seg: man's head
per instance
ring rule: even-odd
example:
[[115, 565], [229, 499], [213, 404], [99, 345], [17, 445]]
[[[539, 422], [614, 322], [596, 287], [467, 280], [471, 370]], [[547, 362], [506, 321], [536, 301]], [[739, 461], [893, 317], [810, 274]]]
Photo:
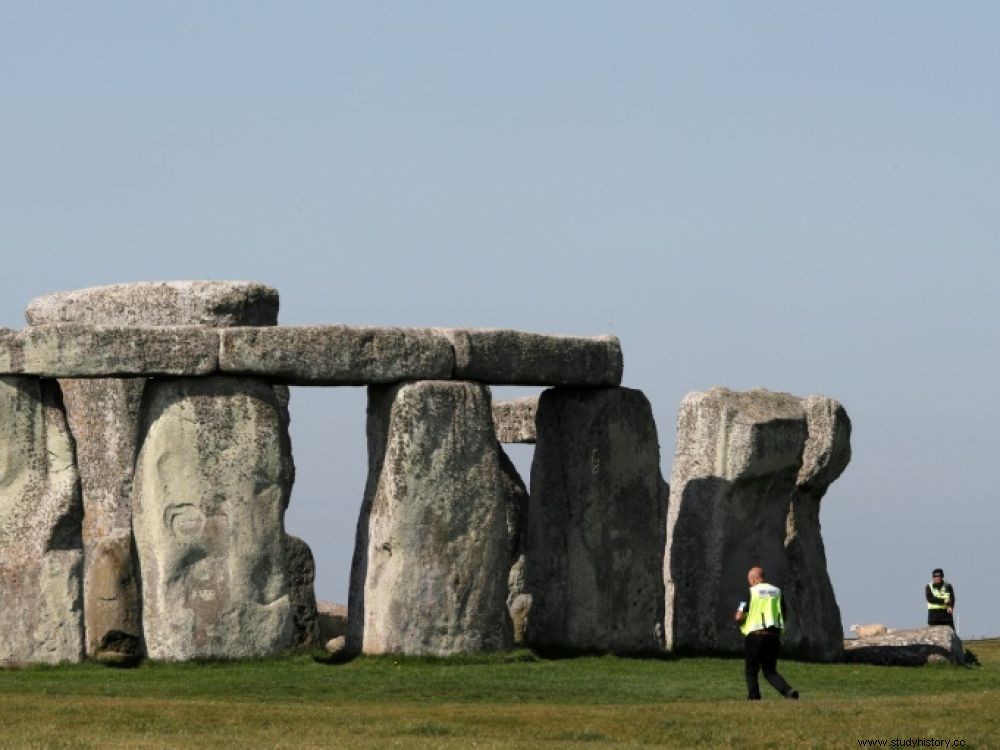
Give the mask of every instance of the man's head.
[[932, 572], [932, 580], [935, 584], [939, 584], [943, 582], [944, 576], [943, 569], [939, 568], [935, 568]]
[[763, 567], [759, 566], [753, 566], [748, 572], [747, 576], [750, 586], [757, 585], [765, 580]]

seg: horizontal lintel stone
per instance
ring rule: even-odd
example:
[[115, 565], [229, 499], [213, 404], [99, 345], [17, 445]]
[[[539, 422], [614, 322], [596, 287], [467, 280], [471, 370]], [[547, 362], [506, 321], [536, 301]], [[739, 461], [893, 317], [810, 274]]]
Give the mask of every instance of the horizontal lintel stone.
[[454, 353], [447, 337], [431, 329], [334, 325], [315, 326], [239, 327], [220, 329], [220, 368], [224, 373], [254, 375], [295, 385], [352, 385], [379, 384], [416, 380], [451, 379], [454, 366]]
[[17, 374], [70, 378], [81, 377], [137, 376], [198, 376], [211, 374], [218, 370], [218, 336], [215, 330], [200, 326], [168, 326], [144, 327], [72, 324], [30, 326], [15, 333], [6, 357], [2, 350], [4, 339], [0, 334], [0, 367], [6, 363]]
[[455, 349], [455, 378], [502, 385], [577, 386], [617, 386], [622, 382], [623, 357], [619, 339], [612, 335], [589, 337], [549, 335], [502, 329], [440, 329], [449, 337]]
[[622, 351], [615, 336], [584, 337], [547, 335], [510, 330], [417, 328], [333, 325], [212, 328], [200, 325], [140, 326], [62, 323], [33, 325], [18, 331], [0, 328], [0, 373], [58, 378], [201, 376], [218, 372], [253, 376], [294, 385], [369, 385], [405, 381], [455, 379], [502, 385], [618, 386], [622, 375]]

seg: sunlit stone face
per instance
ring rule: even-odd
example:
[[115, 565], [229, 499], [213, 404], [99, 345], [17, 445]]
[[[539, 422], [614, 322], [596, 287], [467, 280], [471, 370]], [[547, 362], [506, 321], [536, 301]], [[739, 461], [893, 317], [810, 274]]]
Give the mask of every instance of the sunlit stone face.
[[283, 516], [290, 485], [285, 467], [288, 445], [273, 389], [256, 380], [220, 377], [153, 382], [149, 386], [143, 409], [143, 440], [139, 454], [133, 492], [135, 534], [143, 580], [143, 628], [151, 658], [179, 659], [262, 655], [282, 650], [290, 643], [292, 622], [286, 582]]

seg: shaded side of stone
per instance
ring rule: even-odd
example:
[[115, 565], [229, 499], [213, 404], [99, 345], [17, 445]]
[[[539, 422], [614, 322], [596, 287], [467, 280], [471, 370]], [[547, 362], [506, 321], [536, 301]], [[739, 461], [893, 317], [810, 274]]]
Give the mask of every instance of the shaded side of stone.
[[537, 415], [538, 437], [533, 461], [525, 559], [525, 586], [533, 600], [527, 627], [527, 640], [536, 647], [638, 653], [662, 649], [660, 637], [664, 603], [662, 577], [664, 496], [659, 468], [659, 446], [650, 404], [640, 391], [622, 388], [583, 389], [557, 388], [542, 393]]
[[524, 483], [508, 455], [500, 447], [499, 452], [501, 480], [503, 486], [505, 499], [505, 513], [507, 529], [510, 567], [508, 577], [507, 607], [512, 623], [514, 644], [520, 646], [526, 643], [525, 635], [532, 602], [531, 596], [525, 589], [524, 571], [525, 565], [525, 544], [529, 507], [529, 493]]
[[317, 647], [321, 644], [314, 584], [315, 578], [315, 562], [310, 547], [300, 538], [286, 534], [286, 545], [289, 593], [294, 625], [293, 646], [307, 648]]
[[539, 399], [536, 395], [493, 403], [493, 418], [499, 443], [523, 443], [532, 444], [536, 442], [537, 433], [535, 422]]
[[732, 618], [738, 604], [748, 597], [747, 571], [754, 565], [763, 565], [769, 582], [782, 588], [789, 577], [784, 544], [791, 503], [808, 433], [805, 413], [798, 397], [761, 390], [739, 393], [716, 387], [709, 392], [689, 394], [681, 404], [666, 526], [666, 552], [664, 562], [666, 601], [665, 633], [667, 649], [679, 651], [716, 651], [740, 653], [744, 639]]
[[131, 533], [117, 530], [100, 539], [91, 554], [86, 579], [90, 596], [89, 603], [85, 610], [85, 624], [87, 653], [96, 654], [101, 650], [108, 650], [107, 646], [102, 647], [112, 633], [116, 635], [111, 639], [120, 642], [123, 634], [135, 639], [136, 648], [141, 649], [142, 631], [141, 605], [138, 572], [135, 565], [135, 555]]
[[786, 590], [789, 615], [783, 648], [787, 653], [815, 661], [839, 661], [843, 653], [843, 627], [839, 608], [829, 576], [820, 523], [820, 502], [829, 487], [844, 471], [851, 457], [851, 423], [845, 409], [835, 400], [821, 396], [810, 396], [802, 401], [807, 419], [808, 435], [803, 454], [803, 463], [792, 498], [786, 531], [785, 548], [787, 559]]
[[161, 660], [252, 657], [276, 654], [292, 645], [294, 623], [288, 588], [286, 543], [283, 522], [289, 488], [285, 480], [280, 405], [271, 385], [252, 379], [212, 377], [196, 379], [157, 380], [149, 382], [143, 402], [140, 443], [132, 494], [134, 535], [142, 574], [143, 630], [149, 657]]
[[505, 509], [505, 492], [501, 477], [499, 451], [492, 424], [489, 391], [485, 386], [464, 382], [426, 381], [394, 386], [369, 388], [368, 416], [369, 476], [358, 526], [348, 608], [348, 648], [353, 651], [442, 655], [509, 648], [513, 640], [506, 602], [511, 553]]
[[33, 378], [0, 377], [0, 578], [0, 663], [54, 663], [80, 660], [83, 656], [81, 513], [78, 476], [74, 459], [73, 443], [66, 422], [59, 392], [54, 383]]

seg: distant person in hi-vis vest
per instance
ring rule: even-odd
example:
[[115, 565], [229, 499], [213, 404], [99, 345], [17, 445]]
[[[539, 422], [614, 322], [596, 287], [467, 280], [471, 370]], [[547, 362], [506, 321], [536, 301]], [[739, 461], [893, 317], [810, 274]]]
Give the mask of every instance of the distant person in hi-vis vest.
[[789, 699], [799, 699], [799, 693], [791, 687], [777, 671], [776, 667], [780, 646], [780, 637], [784, 624], [785, 609], [780, 589], [767, 583], [763, 569], [758, 565], [749, 570], [747, 578], [750, 586], [749, 603], [741, 602], [734, 617], [745, 637], [745, 675], [749, 700], [761, 700], [758, 674], [763, 669], [764, 678], [783, 696]]
[[945, 625], [955, 629], [953, 616], [955, 604], [955, 594], [952, 585], [944, 580], [944, 574], [942, 568], [935, 568], [932, 573], [932, 581], [925, 588], [925, 594], [928, 610], [928, 626]]

